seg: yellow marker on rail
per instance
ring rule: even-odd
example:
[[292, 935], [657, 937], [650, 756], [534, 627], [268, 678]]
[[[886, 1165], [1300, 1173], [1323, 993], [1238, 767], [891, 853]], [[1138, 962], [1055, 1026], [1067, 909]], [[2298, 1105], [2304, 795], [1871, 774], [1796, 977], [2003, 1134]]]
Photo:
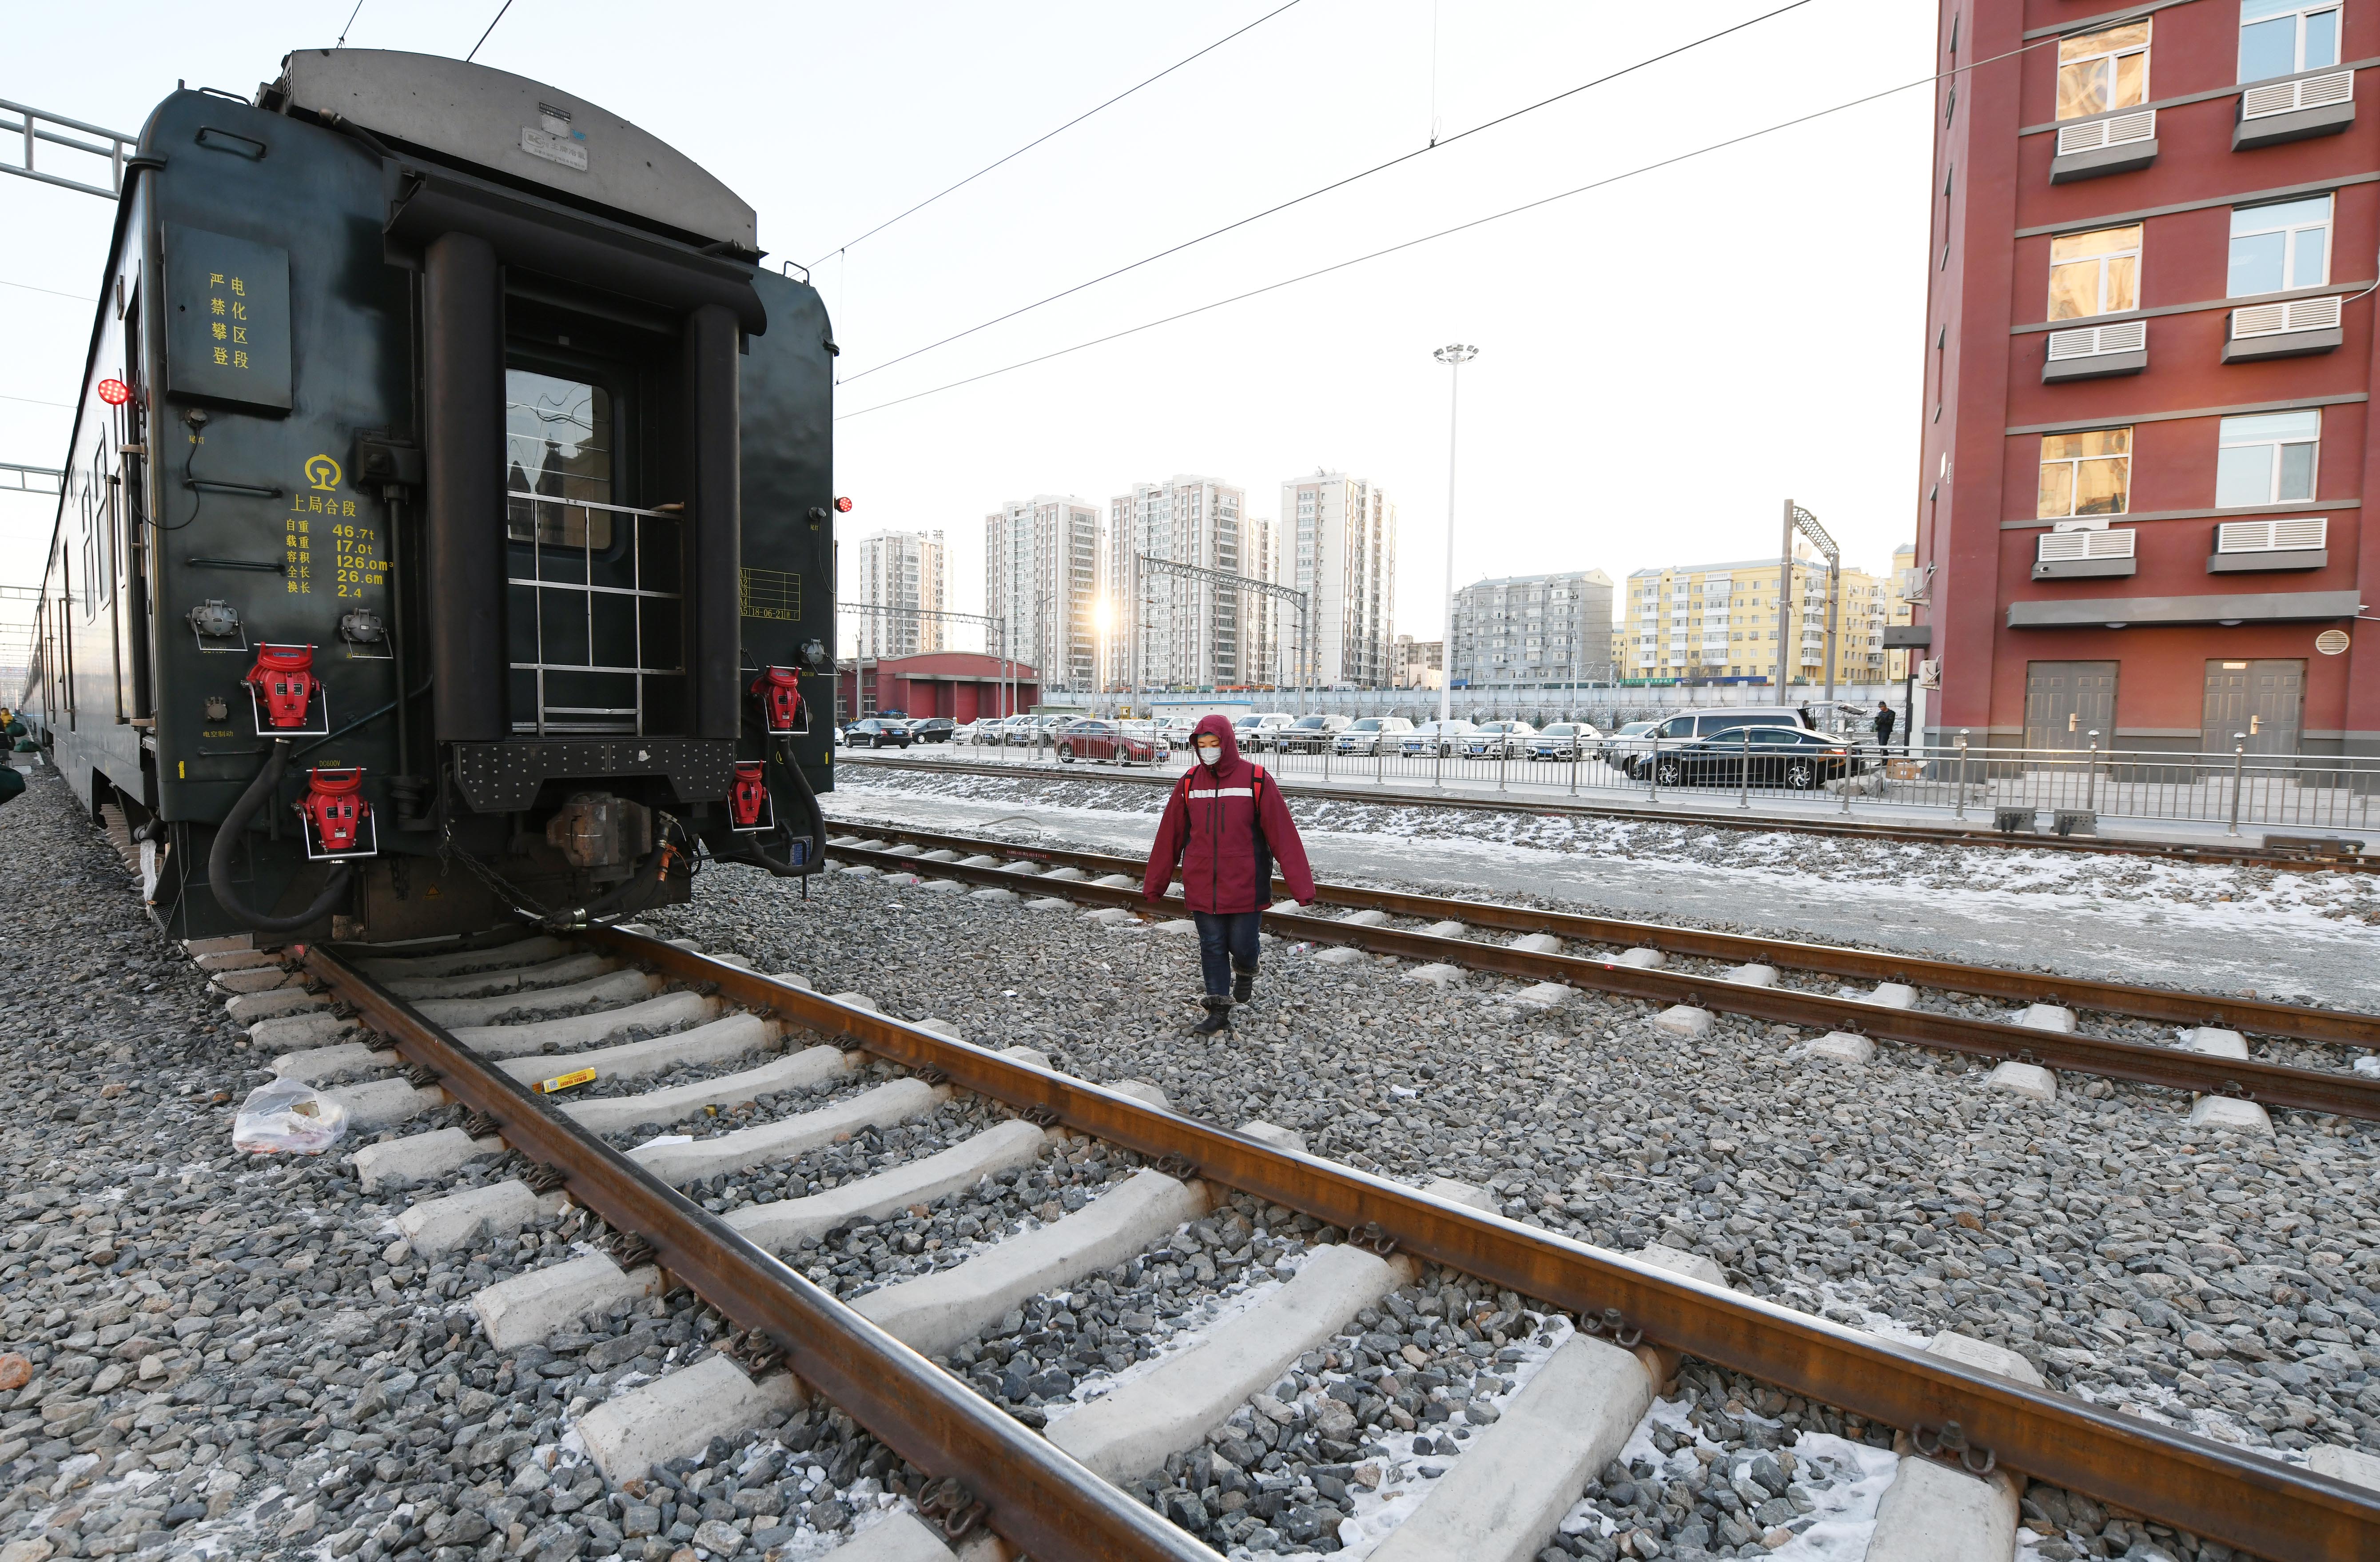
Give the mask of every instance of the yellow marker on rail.
[[561, 1075], [538, 1082], [533, 1088], [538, 1093], [552, 1093], [593, 1081], [597, 1077], [597, 1070], [591, 1067]]

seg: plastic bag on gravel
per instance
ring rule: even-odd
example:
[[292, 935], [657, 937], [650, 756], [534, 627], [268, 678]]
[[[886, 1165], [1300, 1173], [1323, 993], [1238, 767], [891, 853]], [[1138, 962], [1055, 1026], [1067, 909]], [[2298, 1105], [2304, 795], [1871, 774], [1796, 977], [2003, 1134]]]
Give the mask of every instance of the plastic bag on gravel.
[[349, 1124], [346, 1106], [298, 1080], [282, 1079], [259, 1086], [243, 1101], [236, 1116], [233, 1130], [234, 1148], [244, 1152], [319, 1154], [342, 1140]]

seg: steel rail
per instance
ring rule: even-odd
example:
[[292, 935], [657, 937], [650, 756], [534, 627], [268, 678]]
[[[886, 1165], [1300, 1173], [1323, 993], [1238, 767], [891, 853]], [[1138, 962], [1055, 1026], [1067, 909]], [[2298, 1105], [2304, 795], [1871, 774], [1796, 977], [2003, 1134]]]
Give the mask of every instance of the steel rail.
[[[557, 1173], [571, 1201], [651, 1244], [659, 1264], [744, 1330], [760, 1330], [776, 1345], [795, 1375], [929, 1476], [955, 1476], [986, 1508], [984, 1522], [1033, 1557], [1093, 1562], [1125, 1557], [1159, 1562], [1213, 1562], [1212, 1551], [1087, 1469], [594, 1135], [544, 1106], [523, 1084], [481, 1060], [443, 1029], [318, 945], [303, 951], [304, 968], [395, 1045], [407, 1061], [433, 1070], [447, 1094], [492, 1118], [511, 1148]], [[729, 968], [703, 960], [697, 969], [674, 972], [692, 982], [713, 982]], [[673, 946], [638, 939], [635, 952], [647, 959]]]
[[[1268, 910], [1263, 925], [1276, 935], [1341, 945], [1405, 959], [1446, 964], [1649, 1001], [1734, 1013], [1759, 1019], [2207, 1094], [2229, 1095], [2271, 1105], [2380, 1120], [2380, 1079], [2323, 1071], [1917, 1010], [1565, 955], [1538, 953], [1466, 940]], [[919, 862], [894, 853], [837, 846], [832, 853], [853, 862], [1012, 888], [1021, 881], [1014, 871]], [[1066, 898], [1137, 910], [1149, 909], [1138, 888], [1024, 878]]]
[[[1614, 1318], [1664, 1346], [1889, 1426], [1931, 1433], [1957, 1422], [1971, 1448], [1988, 1451], [2004, 1466], [2256, 1555], [2274, 1557], [2380, 1556], [2380, 1502], [2362, 1488], [2169, 1427], [1975, 1370], [1758, 1299], [1694, 1281], [1560, 1235], [1456, 1204], [1377, 1176], [1154, 1108], [1135, 1099], [646, 937], [604, 927], [586, 935], [597, 945], [673, 980], [709, 984], [722, 995], [919, 1070], [929, 1070], [1038, 1120], [1049, 1120], [1293, 1210], [1572, 1312], [1591, 1325]], [[1014, 1494], [986, 1487], [996, 1515]]]
[[[1432, 920], [1451, 920], [1520, 933], [1546, 932], [1576, 941], [1645, 946], [1677, 955], [1772, 964], [1838, 976], [1888, 981], [2025, 1002], [2052, 1003], [2144, 1019], [2232, 1028], [2302, 1041], [2380, 1047], [2380, 1015], [1981, 966], [1917, 956], [1739, 934], [1459, 898], [1317, 882], [1318, 901]], [[1145, 864], [1138, 859], [872, 824], [845, 825], [852, 832], [972, 852], [990, 852], [1100, 873], [1124, 872], [1138, 877]]]
[[[1589, 802], [1564, 796], [1529, 799], [1481, 797], [1397, 789], [1357, 791], [1271, 776], [1285, 796], [1380, 805], [1611, 819], [1756, 832], [1779, 831], [1853, 839], [2039, 849], [2116, 856], [2165, 858], [2203, 864], [2264, 867], [2298, 872], [2380, 873], [2380, 855], [2329, 857], [2207, 843], [2004, 834], [1978, 828], [1853, 822], [1763, 814], [1678, 812], [1616, 802]], [[1170, 786], [1178, 778], [1165, 774], [1135, 775], [1119, 766], [1115, 773], [1088, 775], [1052, 764], [1005, 764], [964, 761], [938, 762], [886, 757], [873, 751], [847, 753], [840, 762], [921, 772], [1027, 779], [1093, 779]]]

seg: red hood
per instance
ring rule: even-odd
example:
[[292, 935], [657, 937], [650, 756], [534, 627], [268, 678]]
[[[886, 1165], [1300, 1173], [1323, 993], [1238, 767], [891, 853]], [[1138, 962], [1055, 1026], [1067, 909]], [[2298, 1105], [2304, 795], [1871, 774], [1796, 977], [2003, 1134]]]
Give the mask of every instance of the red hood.
[[1203, 716], [1194, 726], [1189, 744], [1195, 766], [1198, 736], [1210, 733], [1217, 735], [1220, 739], [1221, 756], [1215, 768], [1218, 773], [1227, 773], [1241, 763], [1241, 755], [1231, 719], [1219, 714]]

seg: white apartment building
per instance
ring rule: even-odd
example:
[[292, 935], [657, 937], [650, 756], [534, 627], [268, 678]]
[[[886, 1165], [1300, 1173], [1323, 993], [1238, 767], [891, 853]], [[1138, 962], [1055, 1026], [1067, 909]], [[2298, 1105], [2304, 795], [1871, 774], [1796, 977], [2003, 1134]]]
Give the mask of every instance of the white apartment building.
[[1612, 679], [1610, 651], [1614, 586], [1599, 568], [1551, 574], [1485, 580], [1458, 590], [1454, 602], [1452, 686], [1475, 689], [1504, 686], [1575, 685]]
[[[1314, 476], [1283, 482], [1276, 552], [1278, 581], [1310, 593], [1312, 624], [1306, 675], [1320, 687], [1388, 688], [1395, 671], [1391, 656], [1397, 519], [1395, 506], [1379, 487], [1364, 479], [1318, 470]], [[1293, 604], [1282, 604], [1277, 635], [1281, 681], [1296, 679], [1297, 616]]]
[[[1028, 500], [1010, 501], [986, 518], [986, 615], [1008, 620], [1010, 653], [1036, 670], [1043, 690], [1092, 691], [1099, 687], [1098, 621], [1100, 516], [1094, 504], [1070, 495], [1038, 494]], [[996, 641], [986, 649], [998, 655]]]
[[1244, 489], [1197, 475], [1179, 474], [1161, 482], [1141, 482], [1110, 501], [1104, 552], [1111, 619], [1107, 646], [1107, 681], [1156, 689], [1203, 689], [1252, 683], [1251, 632], [1266, 624], [1261, 595], [1201, 579], [1140, 568], [1139, 558], [1148, 557], [1231, 575], [1267, 580], [1269, 573], [1254, 552]]
[[850, 615], [859, 657], [870, 658], [898, 657], [944, 650], [948, 643], [944, 620], [915, 616], [899, 610], [946, 611], [944, 533], [939, 530], [926, 531], [884, 530], [858, 541], [854, 602], [892, 611]]

